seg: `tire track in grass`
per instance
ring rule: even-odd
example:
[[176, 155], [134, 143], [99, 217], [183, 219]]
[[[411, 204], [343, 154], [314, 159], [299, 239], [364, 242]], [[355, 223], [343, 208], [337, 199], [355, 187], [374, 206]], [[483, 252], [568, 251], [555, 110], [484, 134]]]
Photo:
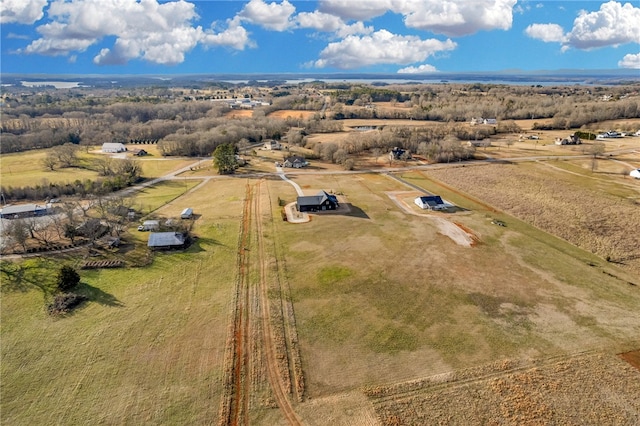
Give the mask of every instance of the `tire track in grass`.
[[228, 334], [227, 349], [225, 356], [224, 371], [223, 396], [218, 421], [219, 425], [230, 425], [234, 426], [248, 424], [248, 411], [249, 393], [247, 375], [249, 364], [248, 341], [250, 333], [249, 326], [249, 310], [248, 259], [246, 247], [248, 247], [250, 239], [251, 210], [253, 194], [251, 186], [247, 183], [241, 222], [241, 227], [238, 242], [237, 260], [236, 264], [238, 272], [236, 280], [236, 290], [233, 305], [233, 317]]
[[298, 425], [302, 424], [295, 412], [289, 398], [291, 391], [291, 382], [289, 370], [288, 352], [286, 348], [286, 341], [283, 328], [281, 337], [277, 335], [277, 331], [273, 327], [274, 321], [284, 326], [284, 320], [280, 292], [278, 298], [279, 304], [270, 305], [268, 296], [269, 290], [268, 258], [265, 247], [264, 232], [262, 221], [263, 216], [260, 193], [261, 181], [257, 185], [258, 196], [255, 201], [255, 209], [257, 237], [257, 245], [260, 269], [259, 282], [259, 295], [261, 310], [263, 342], [268, 379], [280, 410], [290, 425]]

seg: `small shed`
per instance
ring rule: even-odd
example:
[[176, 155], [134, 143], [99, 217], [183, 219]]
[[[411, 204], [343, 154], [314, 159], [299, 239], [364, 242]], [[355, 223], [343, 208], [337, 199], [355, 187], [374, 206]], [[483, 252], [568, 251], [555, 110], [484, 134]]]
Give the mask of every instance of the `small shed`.
[[102, 148], [102, 152], [107, 153], [116, 153], [125, 152], [128, 150], [127, 149], [124, 144], [120, 143], [103, 143]]
[[147, 220], [143, 222], [142, 227], [144, 231], [151, 231], [158, 230], [160, 225], [158, 220]]
[[181, 213], [181, 219], [188, 219], [192, 218], [193, 212], [192, 208], [185, 208]]
[[640, 169], [635, 169], [630, 172], [630, 176], [636, 178], [636, 179], [640, 179]]
[[423, 196], [417, 197], [414, 201], [416, 205], [423, 209], [434, 210], [442, 210], [447, 208], [447, 206], [439, 195], [433, 195], [431, 196]]
[[180, 249], [186, 247], [186, 238], [185, 234], [178, 232], [152, 232], [149, 236], [148, 247], [155, 250], [159, 250]]

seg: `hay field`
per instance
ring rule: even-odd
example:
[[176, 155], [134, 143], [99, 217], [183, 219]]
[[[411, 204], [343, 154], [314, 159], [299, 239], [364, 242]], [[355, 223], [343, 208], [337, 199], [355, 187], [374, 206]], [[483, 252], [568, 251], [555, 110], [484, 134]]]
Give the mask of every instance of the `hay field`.
[[316, 114], [318, 114], [318, 111], [296, 110], [279, 110], [266, 115], [270, 118], [283, 119], [291, 118], [289, 119], [296, 119], [307, 120], [311, 118]]
[[428, 175], [477, 198], [481, 198], [486, 202], [535, 226], [572, 243], [601, 257], [618, 263], [621, 267], [640, 275], [640, 249], [637, 237], [640, 233], [640, 221], [636, 220], [640, 201], [640, 186], [638, 182], [618, 172], [623, 168], [627, 171], [632, 169], [624, 163], [603, 160], [599, 160], [616, 173], [600, 172], [592, 173], [588, 162], [583, 161], [516, 164], [498, 164], [429, 171]]

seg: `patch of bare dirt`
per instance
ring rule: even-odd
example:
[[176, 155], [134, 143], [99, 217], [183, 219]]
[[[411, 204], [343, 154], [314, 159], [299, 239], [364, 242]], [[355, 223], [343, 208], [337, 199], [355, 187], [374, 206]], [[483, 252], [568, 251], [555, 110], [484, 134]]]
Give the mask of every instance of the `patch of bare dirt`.
[[632, 351], [620, 354], [619, 356], [633, 366], [639, 370], [640, 370], [640, 350], [635, 350], [637, 351]]

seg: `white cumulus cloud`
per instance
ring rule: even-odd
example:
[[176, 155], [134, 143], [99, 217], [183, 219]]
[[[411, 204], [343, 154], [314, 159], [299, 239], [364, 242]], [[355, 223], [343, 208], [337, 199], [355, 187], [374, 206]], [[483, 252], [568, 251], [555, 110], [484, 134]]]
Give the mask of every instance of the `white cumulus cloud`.
[[563, 51], [572, 48], [587, 50], [603, 47], [614, 46], [631, 43], [640, 43], [640, 8], [634, 6], [630, 3], [622, 4], [616, 1], [610, 1], [600, 5], [600, 10], [593, 12], [581, 11], [574, 21], [572, 29], [566, 34], [558, 24], [532, 24], [524, 32], [531, 37], [546, 42], [561, 42]]
[[255, 43], [249, 38], [249, 33], [241, 24], [239, 19], [234, 18], [227, 21], [227, 28], [219, 33], [215, 33], [214, 31], [206, 31], [202, 39], [202, 43], [209, 46], [222, 46], [232, 48], [238, 50], [243, 50], [247, 47], [256, 47]]
[[251, 0], [238, 15], [239, 18], [250, 23], [261, 26], [269, 30], [282, 31], [289, 29], [293, 24], [291, 17], [295, 11], [295, 7], [286, 0], [284, 0], [280, 3], [273, 2], [267, 3], [262, 0]]
[[450, 40], [442, 41], [435, 39], [423, 40], [416, 36], [406, 36], [393, 34], [385, 30], [379, 30], [370, 35], [360, 37], [355, 35], [349, 36], [338, 42], [330, 43], [320, 54], [320, 58], [313, 65], [318, 68], [331, 67], [342, 69], [351, 69], [381, 64], [407, 64], [424, 61], [428, 57], [440, 51], [452, 50], [456, 47], [456, 43]]
[[550, 23], [548, 24], [534, 24], [530, 25], [525, 29], [525, 33], [531, 38], [538, 39], [545, 42], [562, 42], [565, 40], [565, 36], [563, 28], [557, 24]]
[[318, 10], [325, 13], [341, 17], [346, 20], [368, 20], [378, 16], [384, 15], [388, 11], [393, 9], [393, 0], [369, 0], [365, 1], [341, 0], [320, 0]]
[[249, 36], [238, 20], [228, 20], [226, 29], [216, 33], [213, 29], [205, 31], [199, 26], [194, 26], [192, 22], [199, 18], [195, 10], [194, 4], [181, 0], [160, 3], [156, 0], [55, 0], [50, 5], [48, 12], [49, 22], [36, 28], [40, 37], [18, 52], [27, 54], [58, 55], [68, 56], [74, 53], [83, 52], [106, 37], [116, 37], [112, 47], [103, 48], [93, 59], [94, 63], [101, 65], [116, 65], [124, 64], [133, 59], [140, 59], [159, 64], [171, 65], [183, 62], [186, 54], [199, 44], [210, 46], [226, 46], [236, 49], [252, 46]]
[[567, 45], [579, 49], [589, 49], [607, 46], [615, 46], [628, 43], [640, 43], [640, 8], [634, 6], [630, 3], [622, 4], [615, 1], [610, 1], [601, 5], [599, 10], [595, 12], [582, 11], [574, 22], [573, 28], [567, 36]]
[[472, 34], [484, 30], [492, 30], [496, 29], [507, 30], [511, 28], [513, 21], [513, 9], [517, 0], [475, 0], [471, 1], [465, 0], [402, 0], [402, 9], [398, 8], [399, 12], [405, 15], [405, 24], [410, 27], [450, 36], [460, 36]]
[[368, 20], [389, 12], [403, 15], [405, 26], [450, 36], [459, 36], [471, 34], [483, 30], [499, 29], [506, 30], [511, 28], [513, 21], [513, 10], [517, 0], [372, 0], [362, 1], [344, 0], [322, 0], [319, 5], [319, 11], [341, 17], [343, 19]]
[[362, 34], [370, 34], [374, 28], [365, 26], [363, 22], [359, 21], [352, 24], [345, 23], [340, 17], [333, 15], [317, 11], [313, 12], [300, 12], [295, 18], [298, 28], [308, 28], [323, 32], [328, 32], [333, 33], [339, 37], [345, 37], [349, 35]]
[[618, 66], [622, 68], [636, 69], [640, 69], [640, 53], [636, 54], [628, 54], [624, 56], [622, 60], [618, 62]]
[[47, 3], [47, 0], [3, 0], [0, 3], [0, 23], [7, 23], [32, 24], [41, 19], [44, 15], [43, 10]]
[[400, 69], [397, 72], [401, 74], [415, 74], [432, 73], [437, 72], [437, 70], [433, 65], [427, 64], [423, 64], [416, 67], [415, 66], [411, 66]]

